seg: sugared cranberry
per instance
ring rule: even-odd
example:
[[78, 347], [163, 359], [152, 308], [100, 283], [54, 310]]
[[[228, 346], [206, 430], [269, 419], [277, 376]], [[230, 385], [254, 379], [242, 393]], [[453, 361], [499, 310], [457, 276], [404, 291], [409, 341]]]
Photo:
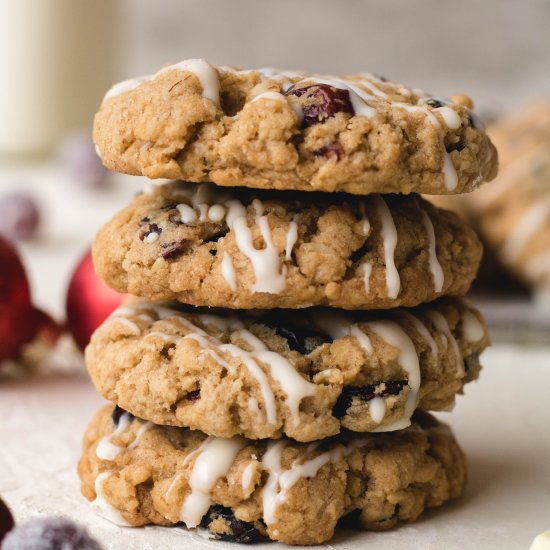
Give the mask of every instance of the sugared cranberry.
[[12, 515], [9, 509], [2, 499], [0, 499], [0, 547], [2, 540], [6, 535], [14, 527], [15, 523]]
[[87, 133], [78, 133], [68, 135], [61, 145], [59, 152], [59, 161], [61, 169], [68, 179], [78, 185], [90, 188], [97, 189], [105, 188], [109, 186], [110, 182], [109, 172], [103, 165], [96, 152], [95, 146]]
[[348, 90], [336, 88], [326, 84], [313, 84], [299, 88], [291, 88], [284, 94], [288, 96], [293, 95], [302, 98], [301, 104], [303, 113], [303, 126], [307, 127], [312, 125], [326, 122], [328, 118], [332, 117], [341, 112], [347, 113], [353, 116], [355, 114], [350, 99], [350, 95]]
[[91, 537], [86, 529], [68, 519], [59, 517], [50, 518], [35, 518], [9, 532], [3, 541], [2, 550], [101, 550], [99, 543]]
[[38, 228], [40, 221], [40, 212], [34, 199], [30, 194], [22, 192], [12, 192], [0, 198], [0, 232], [10, 239], [25, 240], [33, 238]]

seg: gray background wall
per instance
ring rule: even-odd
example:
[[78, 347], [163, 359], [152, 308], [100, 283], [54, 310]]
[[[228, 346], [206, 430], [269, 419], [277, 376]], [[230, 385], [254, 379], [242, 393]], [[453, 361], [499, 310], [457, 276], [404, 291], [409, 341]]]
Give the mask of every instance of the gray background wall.
[[215, 63], [240, 65], [247, 68], [269, 66], [331, 72], [371, 71], [443, 96], [466, 91], [474, 97], [478, 108], [487, 114], [495, 114], [520, 105], [530, 98], [550, 94], [550, 0], [415, 0], [210, 0], [120, 0], [118, 77], [122, 78], [154, 71], [161, 65], [192, 57], [203, 57]]

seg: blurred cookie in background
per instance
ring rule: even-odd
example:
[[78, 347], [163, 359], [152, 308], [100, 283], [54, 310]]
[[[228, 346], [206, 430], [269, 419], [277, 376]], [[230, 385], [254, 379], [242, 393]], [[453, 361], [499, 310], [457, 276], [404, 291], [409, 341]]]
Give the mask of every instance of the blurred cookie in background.
[[[499, 151], [500, 163], [499, 175], [495, 180], [476, 192], [459, 197], [442, 198], [438, 197], [434, 200], [437, 204], [458, 211], [476, 228], [486, 245], [485, 274], [480, 274], [480, 283], [487, 278], [491, 289], [504, 286], [508, 290], [522, 290], [514, 281], [522, 282], [542, 303], [547, 303], [550, 295], [550, 101], [541, 101], [531, 104], [515, 115], [500, 120], [489, 128], [489, 132]], [[498, 264], [502, 265], [512, 278], [508, 281], [502, 278]]]

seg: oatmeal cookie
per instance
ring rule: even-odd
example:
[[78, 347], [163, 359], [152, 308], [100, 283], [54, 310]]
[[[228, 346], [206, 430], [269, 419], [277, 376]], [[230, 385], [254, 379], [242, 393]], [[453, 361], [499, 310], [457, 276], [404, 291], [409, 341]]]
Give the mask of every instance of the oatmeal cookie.
[[313, 441], [337, 434], [343, 427], [357, 432], [398, 430], [408, 426], [415, 408], [445, 410], [450, 408], [466, 382], [478, 377], [480, 352], [489, 344], [487, 329], [479, 312], [462, 300], [444, 299], [416, 309], [351, 314], [329, 309], [310, 309], [301, 311], [299, 316], [288, 310], [229, 313], [179, 306], [168, 307], [150, 303], [129, 304], [116, 311], [95, 333], [86, 351], [86, 363], [94, 384], [103, 396], [135, 415], [158, 424], [183, 426], [221, 437], [243, 435], [251, 439], [291, 437], [299, 441]]
[[297, 72], [283, 72], [271, 70], [240, 70], [227, 67], [215, 67], [203, 60], [194, 59], [166, 67], [155, 75], [119, 83], [108, 92], [94, 121], [94, 139], [105, 167], [124, 173], [199, 182], [211, 181], [219, 185], [314, 191], [343, 191], [354, 194], [415, 192], [434, 194], [464, 193], [495, 177], [497, 167], [497, 154], [480, 121], [463, 101], [455, 103], [365, 73], [339, 77]]
[[481, 245], [475, 233], [454, 214], [437, 209], [416, 195], [372, 196], [359, 198], [344, 194], [285, 192], [239, 189], [225, 190], [214, 185], [171, 182], [140, 195], [100, 230], [93, 247], [95, 269], [106, 283], [118, 291], [153, 300], [175, 300], [200, 306], [235, 308], [300, 308], [315, 305], [325, 305], [347, 309], [374, 309], [415, 306], [443, 295], [465, 295], [476, 274], [482, 251]]
[[417, 413], [410, 428], [390, 434], [344, 435], [312, 445], [298, 443], [288, 440], [254, 442], [240, 437], [227, 439], [208, 437], [200, 432], [181, 428], [157, 426], [134, 417], [120, 409], [108, 406], [100, 411], [90, 425], [84, 438], [84, 452], [79, 464], [82, 492], [99, 514], [120, 525], [135, 526], [150, 524], [169, 526], [182, 522], [189, 528], [205, 527], [214, 538], [249, 543], [270, 539], [290, 544], [315, 544], [330, 540], [341, 517], [349, 526], [373, 530], [389, 529], [399, 523], [413, 521], [427, 508], [438, 506], [462, 493], [466, 477], [466, 461], [449, 428], [426, 413]]

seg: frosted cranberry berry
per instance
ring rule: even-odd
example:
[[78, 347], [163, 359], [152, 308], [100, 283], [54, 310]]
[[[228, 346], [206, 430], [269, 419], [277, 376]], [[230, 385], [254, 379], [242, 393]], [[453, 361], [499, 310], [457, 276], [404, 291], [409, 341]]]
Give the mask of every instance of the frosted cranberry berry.
[[0, 198], [0, 233], [11, 239], [22, 240], [27, 240], [34, 237], [38, 228], [40, 221], [40, 213], [36, 203], [32, 196], [26, 193], [20, 192], [12, 192]]
[[10, 530], [14, 527], [15, 523], [12, 515], [9, 509], [2, 499], [0, 499], [0, 547], [2, 540]]
[[91, 537], [85, 528], [76, 524], [69, 519], [58, 517], [51, 518], [35, 518], [9, 532], [3, 541], [2, 550], [101, 550], [99, 543]]
[[109, 172], [103, 165], [96, 152], [94, 144], [88, 135], [84, 133], [77, 132], [66, 137], [60, 147], [58, 158], [61, 169], [68, 179], [76, 184], [93, 189], [100, 189], [108, 187], [110, 183]]
[[312, 125], [326, 122], [328, 118], [332, 117], [341, 112], [347, 113], [351, 115], [355, 115], [350, 99], [349, 90], [341, 89], [325, 84], [314, 84], [305, 87], [289, 89], [284, 95], [293, 95], [302, 98], [303, 126], [307, 127]]

